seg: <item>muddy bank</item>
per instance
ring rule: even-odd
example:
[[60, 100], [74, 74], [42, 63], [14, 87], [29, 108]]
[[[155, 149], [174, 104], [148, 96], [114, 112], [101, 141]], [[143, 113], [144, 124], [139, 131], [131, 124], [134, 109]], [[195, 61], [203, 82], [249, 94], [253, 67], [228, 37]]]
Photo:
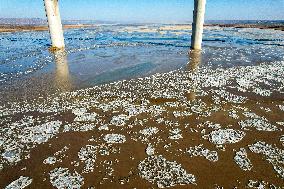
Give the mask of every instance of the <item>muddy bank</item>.
[[271, 29], [284, 31], [284, 25], [270, 25], [254, 24], [206, 24], [206, 26], [216, 26], [223, 27], [227, 28], [225, 27], [241, 28], [252, 28], [267, 29]]
[[[18, 32], [37, 31], [46, 31], [48, 30], [48, 26], [38, 25], [0, 25], [0, 33], [11, 32]], [[205, 27], [209, 27], [216, 26], [223, 28], [231, 27], [234, 28], [251, 28], [268, 29], [272, 29], [277, 30], [284, 31], [284, 25], [274, 25], [254, 24], [205, 24]], [[166, 25], [159, 28], [159, 31], [163, 32], [164, 31], [185, 30], [190, 30], [192, 29], [191, 24], [179, 24], [175, 25]], [[63, 25], [64, 29], [71, 29], [88, 28], [93, 27], [96, 25], [90, 24], [77, 24], [73, 25], [69, 24], [65, 24], [66, 25]], [[130, 26], [129, 29], [132, 32], [152, 32], [157, 31], [150, 28], [142, 26]]]
[[[0, 25], [0, 33], [11, 32], [19, 32], [36, 31], [46, 31], [48, 30], [48, 26], [43, 26], [25, 25], [21, 26], [9, 25]], [[93, 27], [93, 25], [86, 25], [80, 24], [78, 25], [63, 25], [63, 28], [66, 29], [75, 29], [84, 28]]]

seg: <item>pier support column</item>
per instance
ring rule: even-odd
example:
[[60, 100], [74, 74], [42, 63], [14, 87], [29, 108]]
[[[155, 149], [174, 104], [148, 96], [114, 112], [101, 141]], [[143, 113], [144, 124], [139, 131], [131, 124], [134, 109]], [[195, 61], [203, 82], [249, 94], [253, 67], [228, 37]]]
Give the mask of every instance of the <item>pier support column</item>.
[[205, 16], [205, 14], [206, 0], [194, 0], [194, 6], [193, 17], [192, 30], [191, 45], [191, 49], [200, 50], [201, 50], [202, 38], [203, 32], [203, 28]]
[[61, 21], [59, 9], [58, 0], [44, 0], [45, 8], [48, 21], [48, 24], [51, 37], [52, 45], [53, 48], [57, 49], [61, 49], [65, 47], [64, 42], [63, 30]]

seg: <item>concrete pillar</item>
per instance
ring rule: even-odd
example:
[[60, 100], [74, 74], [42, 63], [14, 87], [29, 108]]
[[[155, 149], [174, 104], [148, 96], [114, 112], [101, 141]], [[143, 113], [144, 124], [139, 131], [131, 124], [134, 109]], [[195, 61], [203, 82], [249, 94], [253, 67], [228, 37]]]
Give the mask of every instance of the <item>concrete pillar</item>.
[[203, 28], [205, 16], [205, 14], [206, 0], [194, 0], [194, 6], [193, 17], [192, 30], [191, 45], [191, 49], [200, 50], [201, 48], [202, 40]]
[[57, 49], [61, 49], [65, 47], [64, 42], [63, 30], [61, 21], [59, 9], [58, 0], [44, 0], [45, 8], [48, 21], [49, 29], [51, 37], [52, 45], [53, 48]]

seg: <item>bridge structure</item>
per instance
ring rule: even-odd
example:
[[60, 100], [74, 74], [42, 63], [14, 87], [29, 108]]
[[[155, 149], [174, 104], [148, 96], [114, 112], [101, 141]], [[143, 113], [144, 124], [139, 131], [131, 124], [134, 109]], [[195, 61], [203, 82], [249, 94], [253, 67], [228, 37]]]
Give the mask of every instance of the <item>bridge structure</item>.
[[[52, 46], [55, 49], [65, 49], [63, 30], [60, 14], [59, 7], [59, 0], [44, 0], [44, 2], [46, 14], [48, 21], [49, 30], [51, 38]], [[204, 23], [205, 14], [206, 0], [194, 0], [193, 20], [192, 27], [191, 45], [191, 49], [196, 50], [201, 50], [202, 44], [203, 27]]]

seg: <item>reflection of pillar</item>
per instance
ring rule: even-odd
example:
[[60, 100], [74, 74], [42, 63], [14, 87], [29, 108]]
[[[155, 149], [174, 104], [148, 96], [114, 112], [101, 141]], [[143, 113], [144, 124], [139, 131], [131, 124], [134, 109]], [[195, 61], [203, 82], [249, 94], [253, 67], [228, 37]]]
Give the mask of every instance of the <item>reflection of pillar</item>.
[[[188, 70], [192, 72], [192, 73], [196, 73], [198, 70], [200, 63], [201, 65], [202, 57], [202, 51], [200, 50], [190, 50], [189, 55], [189, 57]], [[193, 83], [191, 92], [190, 93], [189, 92], [187, 96], [189, 100], [195, 100], [196, 98], [196, 87], [194, 83], [195, 82], [191, 82]]]
[[201, 49], [202, 39], [203, 32], [203, 28], [205, 16], [205, 10], [206, 0], [194, 0], [194, 4], [193, 19], [192, 28], [191, 47], [192, 49], [199, 50]]
[[189, 62], [188, 67], [189, 71], [193, 72], [194, 74], [198, 69], [199, 65], [201, 64], [202, 58], [202, 51], [200, 50], [190, 50], [189, 55]]
[[51, 37], [52, 45], [52, 47], [60, 49], [65, 47], [64, 42], [63, 30], [61, 21], [59, 9], [58, 0], [44, 0], [45, 7], [47, 19], [48, 19], [48, 24]]
[[55, 87], [61, 91], [61, 92], [70, 91], [72, 86], [70, 77], [66, 51], [62, 50], [58, 51], [55, 51], [54, 54], [54, 58], [56, 66], [54, 82], [55, 82]]

